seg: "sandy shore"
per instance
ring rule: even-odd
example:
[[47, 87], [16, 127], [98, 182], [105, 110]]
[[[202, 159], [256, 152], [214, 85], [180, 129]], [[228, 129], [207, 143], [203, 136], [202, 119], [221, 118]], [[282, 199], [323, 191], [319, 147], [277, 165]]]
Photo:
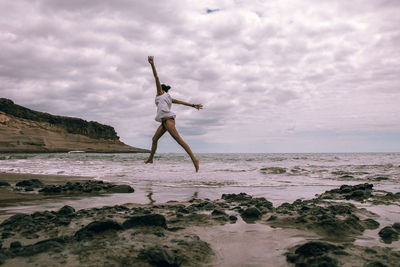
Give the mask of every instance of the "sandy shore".
[[[400, 212], [400, 193], [395, 194], [383, 191], [374, 190], [371, 183], [352, 186], [343, 185], [339, 188], [324, 192], [312, 199], [284, 203], [276, 207], [265, 198], [258, 198], [245, 194], [225, 194], [215, 200], [195, 198], [184, 202], [172, 201], [160, 204], [127, 204], [75, 210], [74, 206], [65, 206], [57, 210], [20, 213], [10, 216], [0, 222], [0, 264], [5, 266], [196, 266], [396, 266], [400, 260], [400, 221], [396, 215]], [[42, 199], [78, 196], [90, 202], [92, 198], [112, 193], [132, 193], [127, 186], [108, 184], [85, 177], [73, 177], [53, 175], [2, 174], [0, 176], [1, 187], [1, 201], [2, 206], [16, 205], [16, 201], [36, 201]], [[22, 180], [31, 181], [22, 186], [16, 186]], [[39, 179], [42, 185], [34, 186], [35, 179]]]

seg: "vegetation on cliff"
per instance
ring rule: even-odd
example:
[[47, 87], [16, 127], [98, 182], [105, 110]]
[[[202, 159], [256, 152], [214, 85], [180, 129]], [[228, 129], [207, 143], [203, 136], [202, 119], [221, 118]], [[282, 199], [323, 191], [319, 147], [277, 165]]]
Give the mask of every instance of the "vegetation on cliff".
[[95, 139], [120, 140], [114, 128], [110, 126], [101, 124], [97, 122], [91, 121], [87, 121], [82, 119], [70, 117], [61, 116], [57, 116], [46, 113], [35, 111], [15, 104], [12, 100], [4, 98], [0, 98], [0, 110], [6, 113], [15, 117], [26, 119], [39, 122], [44, 122], [59, 126], [65, 129], [69, 133], [74, 134], [78, 134], [90, 137]]

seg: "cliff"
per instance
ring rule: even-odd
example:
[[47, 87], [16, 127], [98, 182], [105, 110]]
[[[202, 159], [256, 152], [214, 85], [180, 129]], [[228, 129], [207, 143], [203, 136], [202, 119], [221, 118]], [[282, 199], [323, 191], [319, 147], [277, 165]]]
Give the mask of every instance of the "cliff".
[[120, 141], [118, 136], [113, 127], [92, 121], [89, 122], [79, 118], [60, 116], [56, 116], [46, 113], [35, 111], [15, 104], [11, 99], [0, 98], [0, 152], [60, 152], [77, 151], [111, 153], [127, 153], [148, 152], [148, 150], [141, 149], [129, 146]]

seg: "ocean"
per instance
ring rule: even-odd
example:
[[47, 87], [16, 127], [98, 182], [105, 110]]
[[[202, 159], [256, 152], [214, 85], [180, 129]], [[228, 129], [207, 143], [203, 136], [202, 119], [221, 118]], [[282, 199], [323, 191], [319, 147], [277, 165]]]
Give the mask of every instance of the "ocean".
[[[325, 153], [245, 154], [239, 153], [217, 154], [196, 154], [200, 161], [200, 171], [196, 174], [189, 157], [185, 154], [156, 154], [153, 164], [143, 164], [148, 154], [123, 154], [60, 153], [56, 154], [0, 154], [0, 172], [43, 174], [54, 174], [92, 177], [99, 180], [131, 185], [136, 191], [132, 194], [119, 194], [96, 198], [92, 201], [84, 200], [71, 200], [69, 204], [81, 207], [129, 203], [160, 203], [172, 200], [179, 201], [186, 201], [195, 196], [201, 198], [217, 199], [224, 193], [235, 193], [244, 192], [257, 197], [264, 197], [270, 201], [276, 206], [284, 202], [291, 202], [297, 199], [308, 199], [327, 190], [338, 187], [343, 184], [373, 183], [375, 189], [380, 189], [395, 193], [400, 191], [400, 153]], [[42, 208], [57, 207], [67, 202], [58, 203], [53, 200]]]

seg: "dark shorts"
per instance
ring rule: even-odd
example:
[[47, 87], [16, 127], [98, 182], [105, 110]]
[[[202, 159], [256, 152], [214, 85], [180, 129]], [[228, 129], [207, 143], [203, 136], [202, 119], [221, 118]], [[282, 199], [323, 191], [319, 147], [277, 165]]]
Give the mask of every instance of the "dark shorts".
[[161, 124], [164, 129], [166, 129], [165, 124], [166, 121], [170, 119], [175, 120], [173, 117], [168, 117], [166, 118], [162, 118], [162, 120]]

